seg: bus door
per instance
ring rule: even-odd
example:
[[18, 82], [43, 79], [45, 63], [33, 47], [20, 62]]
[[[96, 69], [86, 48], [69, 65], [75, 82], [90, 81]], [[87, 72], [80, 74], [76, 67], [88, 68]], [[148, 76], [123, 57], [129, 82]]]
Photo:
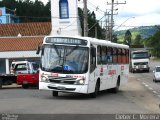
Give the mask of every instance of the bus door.
[[95, 83], [96, 79], [96, 73], [97, 69], [96, 68], [96, 48], [92, 47], [91, 46], [90, 53], [90, 60], [89, 64], [90, 64], [89, 72], [89, 76], [88, 89], [88, 93], [94, 92], [95, 88], [96, 81]]

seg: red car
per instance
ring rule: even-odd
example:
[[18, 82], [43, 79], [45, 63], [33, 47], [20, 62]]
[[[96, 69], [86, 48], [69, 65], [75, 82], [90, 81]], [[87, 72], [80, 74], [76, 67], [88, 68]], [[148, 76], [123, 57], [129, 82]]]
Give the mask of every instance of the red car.
[[39, 65], [37, 63], [33, 62], [24, 61], [20, 61], [15, 63], [14, 61], [15, 66], [14, 67], [15, 74], [17, 75], [17, 83], [18, 85], [22, 85], [22, 87], [26, 89], [27, 88], [30, 86], [38, 86], [39, 82], [39, 75], [38, 71]]

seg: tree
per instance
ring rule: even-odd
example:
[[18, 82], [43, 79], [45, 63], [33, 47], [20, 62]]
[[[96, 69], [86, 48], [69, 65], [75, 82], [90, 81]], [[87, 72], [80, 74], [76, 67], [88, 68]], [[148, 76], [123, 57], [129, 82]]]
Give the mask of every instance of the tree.
[[[98, 20], [96, 20], [96, 16], [94, 12], [90, 12], [88, 9], [88, 27], [89, 29], [88, 34], [89, 32], [88, 36], [91, 37], [95, 37], [95, 29], [97, 26], [97, 38], [102, 39], [104, 39], [105, 38], [102, 32], [103, 31], [99, 24]], [[84, 20], [83, 11], [81, 8], [78, 8], [78, 13], [81, 25], [82, 31], [82, 36], [84, 36], [84, 26], [83, 25], [84, 23], [83, 18]]]
[[141, 42], [142, 38], [140, 34], [136, 35], [136, 36], [133, 43], [134, 45], [138, 45], [142, 43]]
[[[0, 1], [0, 7], [4, 7], [4, 6], [8, 8], [13, 10], [16, 9], [16, 16], [19, 17], [21, 23], [22, 22], [51, 22], [51, 16], [50, 5], [50, 1], [45, 5], [39, 0], [35, 0], [35, 2], [34, 2], [31, 0], [4, 0]], [[96, 16], [94, 12], [90, 12], [88, 9], [88, 28], [90, 29], [89, 32], [89, 37], [95, 37], [95, 28], [97, 28], [97, 38], [102, 39], [104, 39], [103, 31], [99, 24], [99, 22], [100, 21], [96, 20]], [[83, 10], [80, 8], [78, 8], [78, 13], [80, 20], [82, 31], [82, 37], [83, 35], [83, 22]]]
[[45, 5], [39, 0], [35, 0], [35, 2], [34, 2], [30, 0], [4, 0], [0, 1], [0, 7], [5, 7], [9, 9], [13, 10], [17, 9], [16, 10], [15, 12], [17, 17], [19, 17], [21, 23], [22, 22], [44, 22], [51, 21], [50, 2], [49, 2]]
[[115, 35], [112, 36], [113, 40], [112, 42], [117, 43], [118, 40], [117, 35], [113, 34]]
[[130, 31], [128, 29], [125, 34], [124, 40], [124, 44], [131, 46], [129, 45], [131, 45], [131, 41], [132, 35]]
[[160, 38], [159, 40], [160, 36], [160, 31], [159, 31], [156, 33], [151, 37], [145, 40], [145, 42], [144, 42], [147, 47], [151, 49], [151, 53], [153, 56], [160, 57], [160, 53], [159, 55], [160, 49]]

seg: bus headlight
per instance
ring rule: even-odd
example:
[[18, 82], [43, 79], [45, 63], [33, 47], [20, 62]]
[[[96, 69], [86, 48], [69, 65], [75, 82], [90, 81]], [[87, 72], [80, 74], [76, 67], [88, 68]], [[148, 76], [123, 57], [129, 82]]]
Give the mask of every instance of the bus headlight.
[[83, 79], [78, 79], [80, 80], [76, 80], [74, 84], [79, 85], [83, 85], [85, 82], [85, 80]]
[[49, 82], [48, 78], [45, 76], [41, 76], [41, 82]]

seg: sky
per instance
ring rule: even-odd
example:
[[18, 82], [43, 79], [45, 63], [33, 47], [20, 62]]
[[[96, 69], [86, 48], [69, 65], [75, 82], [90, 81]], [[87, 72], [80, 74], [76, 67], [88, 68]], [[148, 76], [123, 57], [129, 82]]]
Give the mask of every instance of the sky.
[[[115, 3], [117, 3], [117, 1], [120, 3], [125, 3], [125, 1], [126, 1], [126, 4], [124, 4], [114, 5], [114, 9], [119, 9], [116, 11], [114, 11], [114, 13], [118, 13], [116, 16], [115, 14], [113, 18], [114, 20], [114, 28], [112, 29], [117, 30], [128, 29], [133, 27], [144, 26], [156, 25], [160, 25], [160, 0], [119, 0], [114, 0]], [[109, 3], [111, 3], [111, 0], [87, 0], [87, 6], [90, 11], [95, 11], [97, 19], [98, 20], [102, 20], [104, 24], [105, 19], [104, 15], [107, 8], [107, 11], [110, 11], [111, 7], [111, 5], [107, 5], [107, 1]], [[83, 0], [80, 0], [80, 2], [78, 2], [78, 6], [83, 7]], [[42, 1], [45, 5], [48, 0], [39, 0]], [[103, 16], [103, 19], [100, 18], [102, 18]], [[96, 9], [97, 8], [99, 9]]]

